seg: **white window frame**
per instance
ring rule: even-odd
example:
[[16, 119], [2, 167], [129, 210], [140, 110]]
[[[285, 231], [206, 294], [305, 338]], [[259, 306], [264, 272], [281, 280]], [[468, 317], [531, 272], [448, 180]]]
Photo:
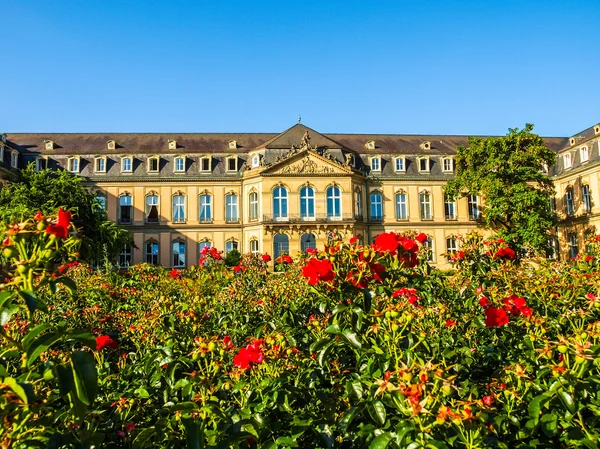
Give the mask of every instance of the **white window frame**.
[[259, 217], [259, 209], [258, 192], [254, 191], [250, 192], [248, 197], [249, 211], [249, 221], [258, 221]]
[[[274, 220], [279, 221], [287, 221], [289, 216], [289, 191], [285, 186], [281, 185], [277, 185], [273, 190], [272, 196], [273, 202], [273, 216]], [[276, 203], [278, 206], [279, 213], [275, 212], [276, 208]]]
[[[212, 161], [212, 157], [210, 156], [203, 156], [199, 158], [199, 172], [204, 173], [211, 173]], [[203, 167], [204, 165], [204, 161], [207, 160], [208, 162], [208, 169], [205, 170]]]
[[[226, 158], [226, 171], [230, 173], [233, 173], [238, 171], [238, 157], [236, 156], [230, 156]], [[235, 167], [236, 168], [232, 169], [230, 167], [230, 161], [234, 161]]]
[[579, 254], [578, 239], [577, 234], [575, 233], [569, 233], [567, 239], [568, 237], [569, 251], [569, 258], [574, 258]]
[[[382, 221], [384, 220], [384, 199], [383, 194], [380, 190], [376, 190], [369, 193], [369, 206], [370, 218], [371, 220]], [[377, 206], [378, 204], [381, 214], [382, 215], [373, 215], [374, 206], [377, 210]], [[377, 201], [374, 201], [374, 196], [378, 196]]]
[[[133, 224], [133, 196], [128, 193], [119, 196], [118, 208], [118, 224]], [[129, 220], [127, 221], [122, 220], [123, 215], [122, 210], [123, 207], [129, 207]], [[121, 204], [123, 199], [124, 198], [129, 198], [129, 204], [124, 204], [126, 205]]]
[[74, 157], [69, 157], [67, 160], [67, 171], [71, 172], [72, 173], [79, 173], [80, 169], [80, 157], [78, 156], [72, 156]]
[[565, 169], [570, 169], [572, 166], [572, 155], [569, 153], [563, 155], [563, 164]]
[[467, 195], [467, 197], [469, 220], [474, 221], [478, 220], [481, 216], [481, 212], [480, 203], [478, 195], [474, 194]]
[[[159, 223], [160, 219], [160, 211], [159, 206], [160, 202], [159, 195], [153, 193], [146, 195], [145, 202], [145, 223]], [[149, 217], [152, 207], [156, 207], [157, 214], [156, 221], [149, 221]]]
[[[160, 244], [157, 240], [153, 239], [149, 239], [144, 242], [144, 262], [154, 265], [160, 265]], [[154, 253], [154, 246], [155, 244], [158, 252]], [[148, 245], [151, 245], [151, 249], [149, 253], [148, 249]], [[154, 257], [157, 260], [154, 263]]]
[[[213, 221], [212, 206], [212, 195], [206, 192], [199, 195], [199, 216], [198, 218], [200, 223], [210, 223]], [[202, 217], [202, 213], [204, 210], [204, 217]]]
[[[150, 173], [159, 173], [160, 171], [160, 157], [158, 156], [149, 156], [147, 162], [147, 172]], [[155, 170], [151, 168], [152, 162], [152, 161], [156, 161], [156, 166], [157, 168]]]
[[230, 251], [234, 250], [234, 249], [239, 251], [239, 243], [236, 239], [230, 239], [225, 242], [225, 248], [224, 255], [226, 256]]
[[424, 242], [423, 246], [429, 249], [428, 254], [428, 256], [426, 260], [429, 262], [435, 263], [436, 262], [435, 251], [435, 243], [432, 237], [428, 236], [426, 241]]
[[[449, 157], [447, 157], [442, 159], [442, 171], [445, 173], [450, 173], [454, 172], [454, 159]], [[445, 165], [449, 164], [449, 168]]]
[[381, 172], [382, 168], [382, 164], [381, 157], [379, 156], [374, 156], [369, 159], [371, 171], [376, 172]]
[[[590, 161], [589, 160], [589, 148], [588, 146], [584, 146], [580, 148], [580, 160], [582, 163]], [[584, 156], [585, 154], [585, 158]]]
[[[186, 164], [186, 160], [185, 156], [176, 156], [174, 159], [174, 165], [173, 165], [175, 174], [176, 173], [183, 173], [185, 172]], [[181, 167], [179, 167], [180, 162], [181, 163]]]
[[[422, 173], [426, 173], [430, 172], [430, 167], [431, 169], [430, 162], [430, 158], [428, 157], [421, 157], [419, 158], [418, 159], [418, 171]], [[424, 162], [426, 163], [426, 167], [424, 170], [422, 167], [422, 162]]]
[[249, 250], [252, 254], [256, 255], [259, 254], [259, 243], [258, 239], [254, 238], [249, 241]]
[[14, 151], [11, 151], [11, 167], [14, 168], [18, 168], [18, 157], [19, 153], [16, 150], [12, 150]]
[[[187, 246], [185, 242], [181, 239], [174, 239], [171, 244], [171, 262], [173, 268], [185, 268], [186, 266]], [[176, 252], [175, 245], [178, 245]], [[183, 247], [183, 252], [180, 251]], [[176, 254], [177, 256], [177, 264], [176, 261]]]
[[[225, 216], [226, 222], [231, 223], [235, 223], [239, 222], [239, 195], [236, 193], [229, 193], [225, 195]], [[232, 214], [228, 214], [228, 212], [231, 208]]]
[[[47, 158], [43, 157], [37, 157], [35, 161], [36, 171], [37, 172], [39, 172], [47, 168], [48, 166], [48, 162]], [[42, 162], [44, 163], [45, 167], [42, 167]]]
[[362, 192], [359, 188], [354, 191], [355, 209], [355, 214], [362, 219], [363, 215], [362, 193]]
[[[395, 201], [395, 213], [397, 221], [408, 221], [409, 217], [408, 200], [408, 193], [402, 190], [400, 190], [395, 193], [394, 199]], [[404, 214], [400, 213], [402, 209], [402, 205], [404, 210]]]
[[575, 215], [574, 190], [573, 192], [573, 186], [569, 186], [565, 189], [564, 200], [565, 212], [568, 217], [571, 217]]
[[433, 206], [432, 201], [433, 197], [432, 193], [428, 190], [423, 190], [419, 192], [419, 201], [420, 219], [423, 221], [433, 221]]
[[454, 236], [450, 236], [445, 239], [446, 241], [446, 249], [447, 259], [449, 263], [453, 257], [451, 256], [458, 252], [458, 242], [457, 240]]
[[581, 185], [581, 187], [582, 203], [584, 208], [584, 213], [591, 213], [592, 209], [591, 191], [590, 188], [589, 184], [585, 183]]
[[[456, 220], [457, 220], [457, 205], [456, 201], [451, 201], [448, 196], [449, 195], [444, 194], [444, 212], [445, 220], [451, 221]], [[452, 214], [448, 213], [452, 210]]]
[[260, 156], [258, 155], [253, 155], [251, 161], [251, 168], [255, 168], [259, 167], [260, 161]]
[[172, 196], [172, 223], [186, 223], [186, 195], [179, 193]]
[[[342, 208], [343, 210], [342, 197], [342, 192], [340, 187], [336, 185], [331, 185], [326, 190], [326, 194], [327, 216], [328, 220], [341, 220], [343, 215]], [[334, 210], [329, 211], [329, 202], [330, 198]], [[339, 210], [335, 210], [337, 202], [337, 209]]]
[[[124, 173], [132, 173], [133, 171], [133, 157], [129, 156], [123, 156], [125, 157], [121, 157], [121, 172]], [[129, 169], [125, 169], [125, 161], [129, 161]]]
[[[300, 188], [300, 204], [299, 202], [301, 220], [306, 221], [311, 221], [316, 219], [316, 201], [315, 190], [313, 186], [309, 185], [305, 185]], [[302, 206], [303, 200], [305, 205], [305, 210], [302, 210]], [[311, 209], [310, 205], [312, 202], [312, 214], [310, 210]]]
[[406, 161], [405, 157], [396, 157], [394, 160], [394, 170], [397, 172], [405, 172], [406, 170]]
[[[119, 255], [119, 267], [122, 268], [126, 268], [130, 267], [133, 263], [132, 250], [132, 246], [128, 244], [124, 244], [123, 248]], [[122, 262], [123, 259], [123, 264]]]
[[[94, 172], [97, 173], [106, 173], [107, 160], [106, 156], [98, 156], [100, 157], [95, 157], [94, 162]], [[99, 169], [98, 164], [102, 162], [102, 169]]]

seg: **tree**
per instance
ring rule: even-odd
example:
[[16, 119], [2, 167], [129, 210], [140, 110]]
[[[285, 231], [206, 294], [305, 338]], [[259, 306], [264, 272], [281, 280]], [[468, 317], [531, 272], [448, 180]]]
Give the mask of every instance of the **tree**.
[[555, 216], [549, 204], [555, 192], [553, 183], [544, 172], [555, 163], [556, 153], [547, 148], [541, 137], [531, 132], [534, 126], [528, 123], [524, 129], [509, 129], [507, 136], [483, 139], [478, 137], [470, 137], [468, 147], [458, 147], [456, 159], [456, 177], [447, 184], [445, 191], [450, 198], [463, 197], [473, 194], [483, 199], [481, 225], [496, 232], [503, 238], [518, 247], [529, 246], [539, 250], [547, 248], [549, 231], [555, 224]]
[[133, 239], [129, 232], [108, 219], [106, 212], [97, 201], [94, 194], [83, 185], [83, 178], [71, 174], [65, 171], [59, 171], [48, 169], [37, 172], [31, 163], [17, 174], [16, 179], [3, 187], [0, 192], [0, 220], [6, 225], [24, 220], [33, 216], [39, 211], [46, 215], [56, 214], [60, 206], [72, 212], [74, 225], [81, 230], [82, 243], [80, 253], [82, 259], [91, 262], [99, 262], [106, 256], [116, 259], [125, 244], [133, 244]]

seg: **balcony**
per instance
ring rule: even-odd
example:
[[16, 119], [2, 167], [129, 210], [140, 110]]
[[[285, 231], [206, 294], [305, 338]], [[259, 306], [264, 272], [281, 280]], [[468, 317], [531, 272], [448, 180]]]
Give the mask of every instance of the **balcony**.
[[306, 216], [299, 214], [289, 214], [285, 217], [280, 216], [276, 216], [272, 214], [263, 214], [263, 223], [303, 223], [301, 222], [312, 223], [337, 222], [346, 222], [355, 220], [355, 216], [352, 214], [340, 214], [336, 215], [320, 214], [315, 214], [311, 216]]
[[204, 224], [208, 223], [212, 223], [213, 221], [212, 217], [200, 217], [198, 221], [200, 222], [198, 223], [204, 223]]
[[240, 222], [239, 217], [226, 217], [225, 222], [229, 224], [236, 224]]
[[371, 216], [370, 218], [370, 222], [375, 223], [380, 223], [384, 221], [384, 217], [382, 216], [376, 215], [378, 216]]

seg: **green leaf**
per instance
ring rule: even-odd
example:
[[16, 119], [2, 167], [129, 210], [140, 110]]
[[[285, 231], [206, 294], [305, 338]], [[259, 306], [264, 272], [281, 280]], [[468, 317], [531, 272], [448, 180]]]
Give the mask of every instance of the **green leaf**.
[[27, 394], [22, 384], [18, 383], [14, 378], [10, 377], [6, 377], [3, 383], [9, 387], [25, 404], [29, 404], [29, 399]]
[[92, 404], [97, 394], [98, 385], [97, 384], [97, 373], [94, 361], [94, 357], [91, 353], [83, 351], [76, 351], [71, 354], [71, 363], [73, 371], [77, 396], [82, 403], [89, 406]]
[[32, 290], [19, 290], [18, 293], [24, 300], [30, 312], [34, 313], [33, 312], [39, 308], [43, 310], [45, 309], [45, 305], [40, 301]]
[[186, 440], [188, 449], [202, 449], [204, 446], [204, 442], [203, 433], [200, 424], [191, 418], [185, 418], [181, 420], [186, 430]]
[[11, 317], [14, 313], [18, 312], [19, 308], [19, 306], [15, 304], [13, 304], [9, 306], [4, 308], [0, 311], [0, 326], [3, 326], [9, 322]]
[[334, 347], [334, 341], [331, 341], [329, 344], [318, 353], [317, 360], [320, 366], [323, 366], [327, 358], [332, 351]]
[[577, 411], [577, 406], [574, 400], [570, 394], [564, 391], [559, 391], [557, 394], [562, 403], [569, 412], [574, 415]]
[[344, 336], [355, 348], [359, 349], [363, 346], [362, 345], [358, 338], [357, 334], [348, 329], [344, 329], [344, 331], [342, 332]]
[[52, 325], [45, 323], [37, 326], [30, 330], [24, 338], [22, 343], [25, 349], [28, 349], [30, 345], [34, 338], [40, 334], [42, 332], [52, 327]]
[[276, 443], [282, 445], [284, 445], [290, 447], [299, 447], [299, 446], [296, 440], [288, 436], [281, 436], [276, 439]]
[[362, 398], [363, 394], [363, 388], [362, 383], [358, 380], [353, 380], [348, 382], [349, 388], [350, 386], [350, 391], [355, 398], [359, 400]]
[[340, 431], [344, 432], [343, 433], [347, 432], [348, 429], [350, 425], [358, 413], [362, 408], [363, 407], [357, 406], [353, 406], [345, 413], [340, 421], [339, 426]]
[[436, 449], [448, 449], [448, 447], [444, 442], [437, 440], [428, 440], [427, 443], [426, 447], [430, 447]]
[[386, 412], [385, 407], [381, 401], [375, 400], [367, 404], [367, 409], [371, 417], [374, 421], [380, 425], [384, 425], [386, 420]]
[[546, 403], [552, 398], [546, 394], [541, 394], [532, 399], [528, 407], [529, 416], [535, 420], [539, 420], [539, 416], [541, 412], [541, 409], [545, 403]]
[[0, 308], [2, 308], [5, 303], [11, 298], [13, 297], [14, 293], [10, 291], [3, 291], [1, 292], [0, 293]]
[[134, 389], [134, 393], [137, 397], [142, 398], [149, 398], [150, 396], [147, 390], [142, 387], [140, 387], [135, 390]]
[[72, 330], [67, 333], [67, 340], [74, 340], [79, 342], [83, 344], [93, 350], [96, 350], [96, 336], [90, 332], [86, 330]]
[[56, 282], [61, 284], [65, 286], [70, 294], [70, 295], [74, 295], [75, 294], [77, 289], [76, 285], [74, 281], [68, 277], [60, 277], [55, 280]]
[[378, 436], [373, 440], [369, 446], [369, 449], [385, 449], [394, 438], [393, 434], [389, 432], [384, 432]]
[[32, 363], [39, 357], [41, 353], [45, 351], [52, 345], [57, 341], [61, 339], [61, 335], [55, 332], [51, 332], [43, 335], [39, 337], [34, 341], [32, 342], [27, 350], [27, 355], [26, 360], [27, 366], [31, 366]]
[[341, 331], [340, 326], [337, 324], [332, 324], [325, 329], [325, 332], [329, 334], [339, 334]]
[[60, 364], [55, 367], [56, 376], [58, 379], [60, 396], [66, 396], [74, 387], [74, 383], [73, 372], [71, 368], [64, 364]]
[[310, 351], [311, 353], [315, 353], [317, 352], [329, 343], [331, 342], [331, 338], [322, 338], [312, 343], [310, 347]]
[[541, 421], [541, 427], [544, 434], [550, 438], [553, 438], [557, 433], [557, 419], [558, 419], [557, 415], [550, 413], [552, 414], [546, 414], [542, 416]]

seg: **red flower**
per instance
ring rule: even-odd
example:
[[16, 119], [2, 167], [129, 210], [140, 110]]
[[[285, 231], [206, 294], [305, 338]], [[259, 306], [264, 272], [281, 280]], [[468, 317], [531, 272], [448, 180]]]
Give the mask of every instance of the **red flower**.
[[11, 244], [10, 239], [10, 237], [6, 237], [2, 242], [3, 245], [5, 246], [9, 246]]
[[261, 257], [263, 262], [267, 263], [271, 261], [271, 256], [268, 254], [263, 254]]
[[233, 347], [231, 336], [227, 335], [223, 338], [223, 343], [224, 347], [228, 349], [232, 347]]
[[585, 260], [586, 262], [590, 262], [594, 260], [596, 258], [593, 256], [590, 255], [586, 256]]
[[276, 263], [281, 264], [289, 264], [293, 263], [293, 259], [288, 255], [284, 255], [282, 256], [281, 256], [276, 259]]
[[387, 251], [393, 253], [395, 252], [399, 245], [399, 242], [396, 234], [392, 232], [388, 233], [383, 233], [377, 236], [373, 245], [375, 249], [381, 252], [385, 252]]
[[412, 253], [416, 253], [418, 250], [418, 246], [416, 242], [414, 240], [406, 238], [403, 238], [401, 242], [402, 244], [403, 249]]
[[264, 354], [261, 352], [260, 347], [263, 341], [261, 340], [254, 340], [252, 343], [243, 348], [240, 348], [239, 352], [234, 357], [234, 366], [245, 370], [249, 368], [251, 363], [258, 364], [262, 363], [264, 360]]
[[465, 252], [463, 251], [458, 251], [452, 255], [451, 260], [452, 262], [456, 262], [465, 258]]
[[454, 320], [448, 319], [447, 321], [446, 319], [445, 326], [448, 327], [452, 327], [456, 325], [456, 321]]
[[488, 395], [489, 396], [484, 396], [482, 399], [483, 404], [487, 407], [491, 407], [493, 403], [493, 397]]
[[505, 247], [507, 248], [500, 248], [496, 253], [494, 256], [494, 260], [496, 258], [502, 258], [511, 260], [515, 258], [515, 252], [511, 248]]
[[506, 325], [509, 321], [508, 316], [504, 310], [500, 308], [492, 307], [486, 308], [485, 315], [486, 313], [485, 323], [487, 327], [500, 327]]
[[373, 263], [369, 264], [369, 269], [370, 269], [372, 273], [373, 279], [377, 281], [382, 282], [386, 271], [385, 266], [381, 264], [377, 263]]
[[169, 275], [172, 278], [178, 278], [179, 276], [179, 271], [177, 269], [173, 268]]
[[118, 343], [110, 338], [108, 335], [104, 335], [96, 337], [96, 350], [99, 351], [105, 348], [119, 349], [118, 348]]
[[70, 224], [71, 220], [71, 211], [63, 211], [61, 206], [58, 212], [58, 219], [56, 224], [49, 225], [46, 229], [46, 233], [54, 235], [59, 238], [68, 238], [68, 228]]
[[479, 300], [479, 304], [483, 307], [487, 307], [487, 306], [491, 305], [491, 304], [488, 299], [484, 296], [482, 296]]
[[135, 423], [133, 422], [129, 423], [125, 428], [125, 429], [127, 432], [131, 432], [135, 427]]
[[415, 238], [419, 243], [423, 245], [428, 239], [427, 235], [425, 233], [421, 233], [417, 235], [416, 234]]
[[356, 237], [352, 237], [351, 239], [350, 237], [349, 244], [352, 245], [353, 245], [358, 242], [358, 238]]
[[307, 248], [306, 251], [306, 253], [311, 254], [315, 254], [317, 253], [317, 249], [315, 248]]
[[335, 277], [335, 272], [333, 272], [333, 266], [330, 260], [326, 259], [320, 260], [314, 258], [309, 260], [307, 264], [302, 269], [303, 276], [308, 277], [310, 285], [316, 285], [320, 280], [326, 282], [332, 281]]
[[41, 211], [38, 211], [34, 217], [34, 220], [38, 221], [42, 221], [44, 218], [44, 217]]
[[241, 262], [239, 264], [234, 267], [234, 271], [235, 273], [239, 273], [242, 270], [243, 266]]

